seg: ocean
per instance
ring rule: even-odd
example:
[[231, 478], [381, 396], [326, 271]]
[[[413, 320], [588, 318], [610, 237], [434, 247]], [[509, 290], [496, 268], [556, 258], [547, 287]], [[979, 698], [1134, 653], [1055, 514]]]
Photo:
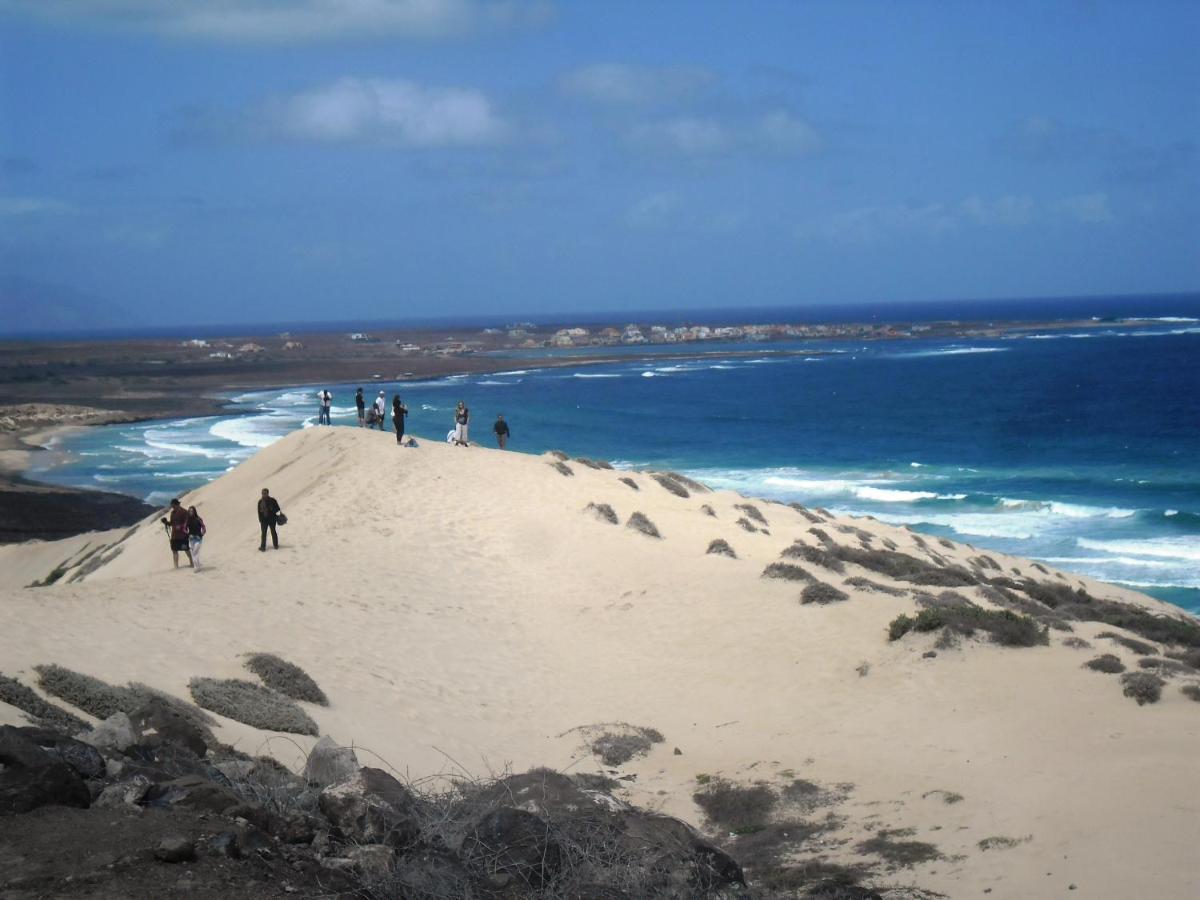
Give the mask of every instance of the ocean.
[[[402, 394], [410, 410], [408, 430], [420, 439], [444, 440], [460, 398], [472, 409], [472, 438], [492, 445], [491, 424], [502, 413], [512, 426], [510, 449], [538, 453], [554, 447], [575, 455], [608, 458], [618, 467], [676, 469], [718, 488], [861, 515], [1045, 562], [1063, 569], [1134, 587], [1200, 613], [1200, 313], [1194, 300], [1143, 326], [1117, 321], [1081, 331], [1043, 330], [1004, 339], [691, 345], [676, 351], [715, 353], [703, 359], [668, 359], [592, 364], [579, 352], [579, 364], [561, 368], [527, 368], [414, 382], [364, 384], [369, 402], [379, 390]], [[125, 492], [158, 504], [212, 479], [290, 431], [316, 425], [316, 385], [230, 395], [228, 415], [105, 426], [61, 439], [64, 462], [33, 474], [48, 481]], [[355, 426], [354, 385], [333, 385], [335, 426]]]

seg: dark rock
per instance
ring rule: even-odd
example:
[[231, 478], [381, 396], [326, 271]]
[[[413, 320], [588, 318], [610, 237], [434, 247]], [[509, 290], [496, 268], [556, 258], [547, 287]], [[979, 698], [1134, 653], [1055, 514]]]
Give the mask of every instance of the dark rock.
[[248, 827], [238, 835], [238, 847], [242, 855], [270, 855], [274, 847], [272, 840], [265, 832], [253, 827]]
[[937, 652], [933, 650], [923, 652], [922, 657], [925, 658], [934, 658], [937, 656]]
[[106, 809], [119, 809], [137, 806], [141, 803], [151, 788], [153, 784], [145, 775], [136, 774], [128, 779], [105, 787], [96, 799], [94, 805], [99, 808]]
[[132, 727], [142, 735], [142, 742], [150, 744], [172, 743], [185, 747], [198, 757], [203, 758], [208, 750], [202, 731], [182, 713], [161, 699], [151, 698], [135, 710], [129, 717]]
[[231, 859], [239, 859], [241, 855], [237, 832], [231, 831], [225, 831], [211, 838], [208, 843], [209, 851], [215, 855]]
[[654, 847], [660, 851], [656, 867], [672, 883], [688, 885], [696, 891], [709, 891], [728, 886], [745, 884], [744, 874], [739, 864], [725, 852], [703, 840], [688, 824], [671, 817], [631, 811], [622, 818], [623, 829], [622, 842], [632, 849]]
[[323, 788], [352, 777], [359, 768], [359, 764], [353, 749], [340, 746], [328, 736], [322, 736], [310, 752], [304, 768], [304, 777], [309, 783]]
[[508, 875], [531, 887], [537, 888], [553, 879], [562, 865], [562, 854], [545, 821], [532, 813], [511, 807], [505, 807], [491, 811], [479, 820], [463, 842], [463, 856], [493, 874]]
[[85, 808], [90, 805], [91, 796], [87, 786], [75, 771], [57, 755], [44, 750], [13, 726], [0, 726], [0, 816], [20, 814], [47, 805], [61, 805]]
[[269, 830], [282, 842], [286, 844], [296, 845], [311, 844], [315, 838], [317, 827], [317, 821], [313, 818], [302, 813], [293, 813], [283, 817], [277, 817], [271, 821]]
[[375, 768], [363, 767], [350, 778], [327, 788], [320, 794], [319, 803], [320, 809], [346, 840], [358, 843], [386, 843], [395, 847], [406, 847], [415, 842], [419, 832], [416, 814], [418, 801], [408, 789], [388, 773]]
[[194, 843], [188, 838], [176, 835], [172, 835], [162, 839], [154, 851], [155, 858], [165, 863], [177, 863], [195, 860], [196, 856]]
[[178, 807], [215, 813], [232, 814], [228, 812], [244, 804], [240, 798], [229, 790], [198, 775], [189, 775], [151, 786], [144, 798], [146, 805], [157, 807]]
[[103, 756], [91, 745], [51, 730], [31, 727], [17, 729], [39, 747], [52, 752], [73, 769], [81, 778], [90, 779], [104, 777], [106, 770], [106, 764]]

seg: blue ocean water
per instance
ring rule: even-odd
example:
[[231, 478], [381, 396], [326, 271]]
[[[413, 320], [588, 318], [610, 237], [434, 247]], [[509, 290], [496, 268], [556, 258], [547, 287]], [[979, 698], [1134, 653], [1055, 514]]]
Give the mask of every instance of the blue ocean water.
[[[460, 398], [472, 408], [473, 438], [490, 444], [493, 417], [502, 412], [512, 427], [511, 449], [537, 453], [551, 448], [612, 460], [619, 466], [679, 469], [714, 486], [912, 525], [918, 530], [1052, 563], [1060, 568], [1131, 586], [1200, 612], [1200, 323], [1193, 316], [1172, 316], [1148, 325], [1115, 324], [1085, 331], [1046, 331], [1001, 339], [740, 345], [687, 347], [717, 354], [703, 358], [590, 364], [582, 353], [578, 365], [365, 386], [369, 401], [379, 389], [402, 394], [410, 410], [409, 431], [427, 439], [444, 440]], [[230, 398], [230, 415], [102, 427], [62, 440], [68, 461], [41, 474], [46, 480], [127, 492], [159, 503], [216, 476], [293, 429], [315, 425], [317, 386], [246, 393]], [[334, 425], [354, 425], [353, 385], [329, 385], [335, 396]]]

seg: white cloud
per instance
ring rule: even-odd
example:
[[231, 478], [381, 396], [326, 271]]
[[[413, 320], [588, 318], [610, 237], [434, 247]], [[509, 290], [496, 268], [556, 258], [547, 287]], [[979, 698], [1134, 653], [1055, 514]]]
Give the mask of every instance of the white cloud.
[[714, 156], [737, 152], [754, 154], [769, 153], [800, 155], [815, 153], [822, 148], [820, 133], [805, 121], [785, 111], [776, 110], [752, 118], [726, 122], [713, 118], [679, 116], [637, 125], [626, 135], [631, 144], [647, 149], [690, 156]]
[[166, 36], [221, 41], [270, 42], [297, 42], [379, 37], [436, 38], [465, 33], [482, 27], [544, 20], [553, 10], [550, 0], [0, 0], [0, 12], [16, 13], [64, 25], [80, 24], [148, 31]]
[[35, 197], [0, 197], [0, 216], [15, 217], [72, 214], [78, 212], [77, 208], [69, 203], [51, 198]]
[[488, 96], [473, 88], [429, 87], [405, 80], [345, 78], [268, 104], [260, 119], [248, 126], [251, 132], [266, 137], [280, 137], [292, 140], [330, 143], [373, 142], [413, 147], [477, 146], [501, 142], [509, 136], [511, 129], [495, 111]]
[[629, 225], [636, 227], [650, 227], [662, 224], [678, 210], [681, 204], [681, 200], [678, 193], [671, 191], [653, 193], [642, 198], [633, 204], [627, 212], [626, 220]]
[[1110, 224], [1116, 220], [1110, 208], [1107, 193], [1097, 192], [1063, 198], [1055, 206], [1055, 210], [1061, 214], [1081, 224]]
[[603, 63], [579, 68], [566, 74], [559, 80], [563, 93], [605, 105], [618, 106], [644, 106], [676, 101], [695, 95], [715, 80], [711, 71], [697, 67], [648, 67], [614, 63]]
[[638, 125], [629, 132], [629, 140], [634, 144], [650, 149], [682, 153], [686, 155], [714, 155], [724, 153], [732, 147], [733, 137], [722, 124], [714, 120], [681, 116], [656, 122]]

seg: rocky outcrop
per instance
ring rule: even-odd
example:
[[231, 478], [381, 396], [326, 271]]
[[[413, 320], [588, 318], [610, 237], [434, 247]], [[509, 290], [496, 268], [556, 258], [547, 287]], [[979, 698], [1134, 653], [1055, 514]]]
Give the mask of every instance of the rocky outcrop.
[[87, 808], [91, 803], [91, 795], [87, 786], [74, 769], [55, 753], [46, 751], [15, 727], [0, 725], [0, 816], [18, 815], [48, 805], [58, 805]]

